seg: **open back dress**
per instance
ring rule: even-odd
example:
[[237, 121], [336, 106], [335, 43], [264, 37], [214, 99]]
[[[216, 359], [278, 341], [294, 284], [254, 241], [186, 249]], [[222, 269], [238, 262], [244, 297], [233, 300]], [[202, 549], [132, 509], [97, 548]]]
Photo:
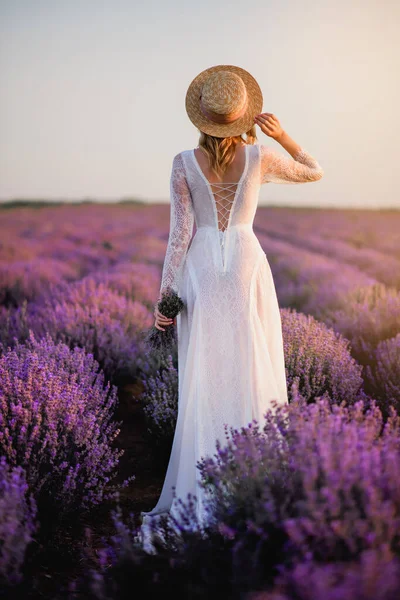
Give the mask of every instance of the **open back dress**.
[[[176, 319], [178, 346], [178, 373], [179, 387], [177, 423], [168, 467], [160, 498], [152, 511], [143, 514], [142, 533], [146, 532], [146, 526], [153, 517], [177, 510], [177, 498], [186, 499], [189, 492], [196, 497], [197, 514], [201, 522], [204, 511], [204, 495], [198, 483], [200, 478], [196, 463], [200, 458], [214, 454], [216, 440], [225, 441], [224, 424], [238, 428], [248, 425], [254, 418], [260, 422], [274, 399], [281, 405], [288, 402], [280, 312], [274, 283], [268, 259], [253, 230], [253, 222], [258, 203], [260, 187], [265, 183], [297, 184], [319, 180], [324, 173], [317, 161], [302, 147], [293, 158], [270, 147], [258, 144], [245, 144], [245, 164], [240, 178], [237, 182], [210, 183], [197, 160], [194, 149], [184, 150], [173, 158], [170, 186], [171, 209], [169, 239], [163, 268], [160, 295], [169, 286], [177, 292], [186, 305]], [[194, 223], [197, 231], [192, 239]]]

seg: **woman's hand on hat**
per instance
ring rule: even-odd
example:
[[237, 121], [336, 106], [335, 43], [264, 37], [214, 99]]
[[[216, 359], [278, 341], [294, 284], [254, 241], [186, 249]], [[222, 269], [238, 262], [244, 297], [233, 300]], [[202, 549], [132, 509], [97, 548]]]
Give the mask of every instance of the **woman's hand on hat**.
[[284, 132], [277, 117], [272, 113], [260, 113], [254, 117], [254, 122], [259, 125], [260, 129], [268, 136], [278, 141]]

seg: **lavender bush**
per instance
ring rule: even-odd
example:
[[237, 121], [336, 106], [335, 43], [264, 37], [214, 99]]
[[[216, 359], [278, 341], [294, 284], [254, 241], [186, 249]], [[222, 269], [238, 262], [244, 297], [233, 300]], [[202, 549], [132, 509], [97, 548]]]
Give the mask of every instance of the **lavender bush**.
[[120, 262], [109, 269], [91, 273], [91, 278], [98, 283], [104, 283], [110, 289], [133, 300], [139, 301], [151, 309], [159, 291], [160, 281], [159, 267], [153, 264], [149, 264], [142, 262], [129, 262]]
[[71, 349], [63, 343], [55, 344], [50, 336], [37, 340], [32, 332], [25, 344], [17, 343], [14, 349], [9, 349], [0, 359], [0, 454], [6, 456], [10, 465], [23, 467], [26, 471], [27, 480], [46, 522], [74, 510], [84, 510], [107, 497], [107, 486], [114, 476], [123, 450], [113, 449], [113, 443], [119, 432], [119, 424], [112, 420], [117, 400], [117, 389], [108, 382], [104, 387], [104, 376], [93, 356], [86, 354], [82, 348]]
[[29, 330], [33, 331], [36, 337], [42, 337], [48, 332], [54, 341], [60, 341], [72, 348], [78, 346], [92, 354], [99, 363], [106, 377], [116, 384], [131, 379], [137, 374], [135, 359], [143, 350], [142, 331], [152, 323], [153, 318], [148, 308], [139, 302], [131, 300], [112, 291], [103, 283], [97, 283], [88, 276], [81, 281], [58, 286], [41, 302], [24, 305], [8, 316], [9, 325], [5, 325], [6, 315], [3, 315], [3, 329], [9, 332], [3, 335], [3, 347], [7, 342], [11, 346], [10, 338], [13, 334], [20, 342], [25, 340]]
[[305, 251], [314, 253], [318, 260], [324, 256], [334, 259], [338, 265], [343, 265], [346, 270], [350, 266], [387, 285], [396, 287], [400, 290], [400, 259], [370, 246], [370, 240], [365, 240], [365, 245], [342, 240], [338, 237], [339, 233], [335, 231], [335, 236], [323, 237], [320, 228], [310, 228], [307, 232], [291, 219], [290, 227], [284, 219], [280, 222], [279, 217], [271, 221], [266, 220], [262, 227], [262, 231], [268, 235], [279, 239], [295, 247], [301, 254]]
[[[371, 249], [376, 250], [386, 256], [400, 258], [400, 212], [396, 210], [375, 210], [352, 209], [338, 210], [334, 208], [291, 208], [258, 206], [255, 223], [270, 234], [286, 237], [289, 231], [295, 238], [307, 240], [316, 235], [324, 240], [326, 247], [325, 251], [332, 255], [331, 245], [335, 246], [338, 241], [343, 241], [350, 249]], [[335, 257], [344, 259], [335, 252]]]
[[0, 305], [0, 354], [4, 353], [8, 347], [12, 347], [15, 343], [16, 340], [23, 341], [29, 337], [28, 310], [28, 301], [25, 299], [17, 309]]
[[[388, 600], [398, 581], [400, 510], [400, 418], [393, 409], [385, 424], [375, 400], [336, 405], [326, 395], [309, 404], [294, 390], [295, 399], [290, 405], [276, 406], [267, 413], [264, 424], [254, 422], [241, 430], [229, 429], [225, 443], [217, 443], [215, 455], [199, 462], [202, 486], [207, 494], [207, 520], [198, 521], [193, 499], [181, 500], [182, 516], [179, 526], [166, 520], [160, 522], [155, 554], [144, 556], [136, 529], [125, 525], [120, 514], [117, 525], [118, 544], [112, 543], [102, 554], [103, 561], [95, 575], [90, 597], [123, 598], [135, 581], [141, 581], [149, 595], [173, 588], [185, 598], [216, 594], [221, 598], [243, 598], [245, 593], [265, 589], [277, 600], [281, 591], [285, 600], [294, 597], [315, 599], [325, 597], [354, 599], [354, 584], [361, 581], [368, 571], [368, 589], [377, 590], [382, 585], [381, 566], [388, 580], [377, 597]], [[321, 578], [317, 586], [318, 572]]]
[[317, 564], [312, 561], [297, 564], [293, 569], [284, 569], [275, 582], [274, 590], [270, 592], [251, 593], [246, 596], [246, 600], [298, 600], [397, 600], [400, 588], [400, 559], [383, 550], [371, 550], [362, 551], [359, 560], [350, 562], [338, 562], [331, 564]]
[[281, 527], [287, 538], [286, 551], [296, 558], [304, 559], [308, 557], [324, 562], [358, 559], [362, 550], [388, 548], [394, 554], [400, 553], [398, 532], [400, 524], [400, 489], [397, 483], [400, 476], [400, 418], [393, 409], [385, 424], [375, 401], [371, 400], [368, 407], [361, 400], [353, 405], [330, 405], [329, 398], [320, 398], [314, 405], [295, 401], [293, 406], [279, 407], [276, 419], [268, 415], [262, 430], [259, 424], [240, 430], [231, 430], [230, 437], [225, 446], [217, 445], [217, 454], [213, 457], [204, 459], [199, 466], [205, 488], [210, 488], [216, 521], [230, 530], [230, 535], [243, 543], [243, 536], [254, 534], [262, 540], [268, 533], [270, 527]]
[[47, 258], [37, 258], [34, 260], [9, 262], [5, 264], [0, 264], [0, 304], [9, 307], [16, 307], [21, 305], [24, 300], [30, 301], [38, 299], [46, 294], [51, 287], [58, 284], [63, 281], [72, 281], [76, 276], [76, 270], [67, 263], [58, 260]]
[[322, 323], [317, 321], [310, 315], [305, 315], [289, 308], [281, 309], [282, 330], [284, 346], [286, 373], [290, 401], [292, 397], [290, 392], [293, 383], [297, 383], [300, 394], [308, 401], [327, 392], [332, 402], [338, 403], [344, 400], [351, 403], [357, 399], [362, 384], [361, 367], [350, 354], [348, 340]]
[[0, 459], [0, 586], [3, 588], [17, 584], [22, 581], [22, 569], [24, 562], [27, 548], [32, 541], [37, 528], [36, 515], [37, 510], [35, 500], [29, 492], [24, 470], [20, 467], [10, 467], [3, 455]]
[[306, 314], [311, 314], [318, 319], [324, 321], [327, 313], [342, 307], [344, 296], [357, 286], [364, 286], [371, 285], [377, 281], [353, 266], [341, 263], [327, 256], [311, 252], [281, 239], [277, 236], [266, 235], [262, 228], [256, 227], [256, 231], [270, 264], [279, 301], [280, 307], [291, 307]]
[[178, 371], [174, 364], [173, 355], [168, 355], [160, 359], [160, 367], [155, 375], [151, 375], [141, 380], [144, 386], [144, 392], [140, 395], [139, 400], [143, 405], [143, 409], [146, 416], [149, 433], [157, 439], [163, 440], [169, 443], [172, 439], [174, 434], [176, 423], [178, 407]]
[[90, 600], [129, 600], [132, 596], [132, 589], [139, 589], [142, 598], [182, 598], [201, 599], [207, 597], [235, 600], [241, 598], [240, 590], [232, 586], [229, 574], [232, 567], [229, 546], [219, 533], [210, 530], [207, 537], [182, 529], [182, 534], [178, 535], [170, 530], [169, 526], [164, 519], [163, 530], [166, 539], [155, 556], [147, 553], [141, 547], [134, 515], [123, 518], [121, 509], [117, 508], [113, 513], [115, 532], [108, 542], [103, 540], [104, 547], [97, 552], [97, 563], [93, 565], [89, 572], [73, 583], [73, 590], [69, 600], [83, 598]]
[[370, 389], [375, 398], [379, 399], [379, 404], [386, 415], [390, 405], [394, 405], [400, 415], [400, 332], [395, 337], [379, 342], [375, 350], [373, 363], [366, 366], [366, 378]]
[[47, 259], [59, 261], [74, 270], [78, 279], [97, 269], [106, 268], [118, 261], [131, 256], [135, 249], [134, 240], [141, 225], [146, 226], [146, 219], [142, 218], [129, 207], [118, 207], [113, 203], [109, 205], [77, 205], [68, 203], [57, 206], [47, 206], [37, 209], [37, 204], [30, 203], [30, 206], [18, 207], [14, 210], [2, 211], [0, 223], [0, 238], [2, 242], [0, 249], [0, 260], [9, 263], [24, 261], [35, 263], [37, 259]]
[[351, 341], [351, 353], [361, 365], [367, 365], [374, 361], [374, 352], [379, 342], [393, 337], [400, 333], [400, 293], [394, 288], [388, 288], [382, 284], [356, 288], [344, 298], [343, 308], [332, 312], [324, 321]]

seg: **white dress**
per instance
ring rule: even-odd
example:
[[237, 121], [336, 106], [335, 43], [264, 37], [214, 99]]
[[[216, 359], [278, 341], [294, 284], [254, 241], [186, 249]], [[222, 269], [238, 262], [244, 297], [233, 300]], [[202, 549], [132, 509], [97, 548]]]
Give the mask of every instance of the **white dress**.
[[[142, 536], [145, 537], [149, 519], [163, 513], [174, 512], [177, 506], [173, 498], [173, 486], [177, 497], [185, 500], [189, 492], [197, 497], [196, 507], [198, 518], [202, 520], [204, 497], [198, 482], [199, 474], [196, 464], [201, 457], [214, 454], [216, 440], [225, 441], [224, 424], [238, 428], [245, 426], [253, 419], [262, 420], [273, 399], [283, 404], [288, 403], [280, 313], [273, 278], [268, 260], [252, 228], [261, 184], [270, 182], [294, 184], [319, 180], [324, 173], [316, 160], [303, 148], [293, 158], [267, 146], [257, 144], [245, 146], [245, 165], [239, 182], [210, 184], [198, 162], [193, 149], [182, 151], [173, 158], [170, 188], [171, 206], [169, 239], [163, 268], [160, 294], [170, 285], [185, 302], [185, 307], [177, 317], [179, 401], [177, 423], [168, 467], [160, 498], [152, 512], [143, 513]], [[194, 223], [197, 231], [191, 240]]]

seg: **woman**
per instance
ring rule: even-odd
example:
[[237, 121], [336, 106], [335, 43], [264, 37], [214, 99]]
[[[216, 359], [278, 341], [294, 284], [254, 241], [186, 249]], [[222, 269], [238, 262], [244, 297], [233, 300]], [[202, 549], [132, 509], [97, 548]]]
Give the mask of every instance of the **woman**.
[[[242, 427], [254, 419], [261, 420], [274, 399], [280, 404], [288, 403], [280, 313], [269, 261], [252, 229], [261, 183], [302, 183], [320, 180], [323, 172], [317, 161], [282, 129], [278, 120], [272, 113], [262, 113], [262, 93], [255, 79], [245, 69], [230, 65], [219, 65], [204, 70], [191, 82], [186, 95], [186, 109], [188, 116], [201, 133], [198, 148], [181, 151], [173, 160], [171, 179], [171, 207], [169, 239], [163, 268], [160, 295], [170, 286], [178, 293], [186, 305], [177, 318], [179, 395], [177, 424], [169, 463], [161, 495], [155, 509], [144, 514], [142, 533], [152, 517], [164, 513], [176, 513], [178, 498], [186, 500], [188, 492], [196, 496], [196, 509], [200, 522], [204, 514], [204, 498], [196, 463], [201, 457], [214, 454], [216, 440], [224, 441], [224, 425]], [[267, 146], [257, 144], [255, 124], [267, 135], [282, 145], [293, 158], [288, 157]], [[155, 326], [162, 330], [174, 323], [155, 308]], [[196, 226], [196, 235], [191, 240], [194, 222]]]

